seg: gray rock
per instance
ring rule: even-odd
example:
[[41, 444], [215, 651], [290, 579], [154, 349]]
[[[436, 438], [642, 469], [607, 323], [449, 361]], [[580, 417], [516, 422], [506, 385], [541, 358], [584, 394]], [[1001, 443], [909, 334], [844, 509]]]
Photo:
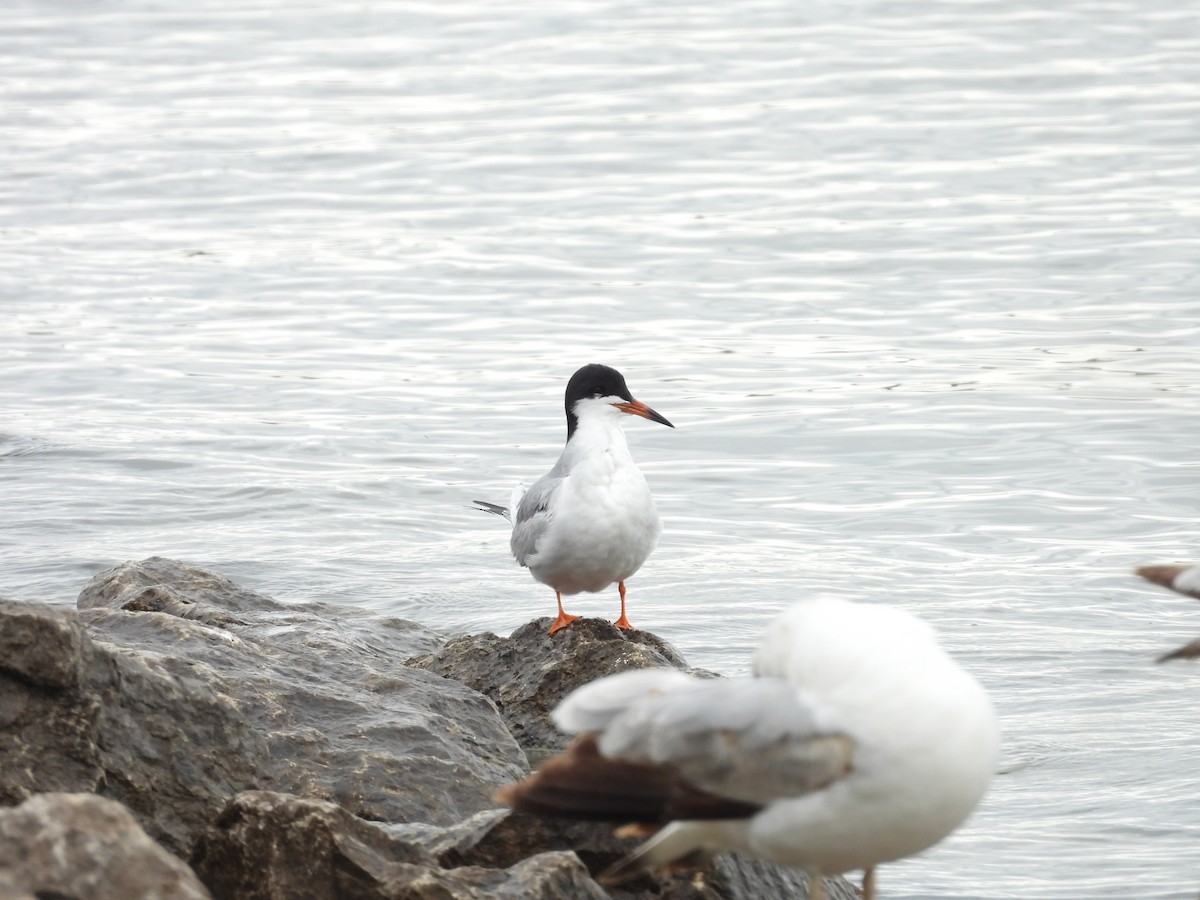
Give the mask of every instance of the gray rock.
[[236, 898], [240, 900], [351, 897], [382, 897], [382, 887], [398, 864], [436, 867], [433, 857], [419, 843], [394, 836], [381, 827], [355, 817], [337, 804], [254, 790], [237, 795], [212, 826], [201, 835], [191, 857], [191, 865], [217, 898]]
[[249, 785], [270, 763], [267, 745], [231, 700], [198, 681], [179, 678], [136, 658], [97, 645], [74, 614], [29, 604], [0, 600], [0, 804], [17, 804], [35, 793], [55, 791], [100, 793], [126, 803], [152, 835], [177, 851], [190, 847], [193, 832], [212, 818], [238, 786]]
[[443, 868], [428, 846], [450, 847], [496, 817], [489, 813], [478, 814], [476, 827], [441, 829], [431, 826], [390, 827], [360, 820], [333, 804], [260, 791], [240, 794], [199, 841], [191, 863], [218, 900], [420, 900], [487, 900], [491, 898], [606, 898], [606, 894], [594, 883], [574, 853], [544, 853], [505, 868], [464, 866]]
[[100, 704], [96, 698], [83, 696], [77, 689], [85, 655], [91, 660], [95, 651], [74, 616], [42, 606], [11, 601], [0, 601], [0, 804], [11, 805], [21, 802], [37, 791], [94, 791], [101, 785], [103, 772], [94, 739]]
[[568, 900], [608, 900], [608, 894], [591, 879], [577, 857], [571, 853], [542, 853], [502, 870], [477, 867], [464, 867], [447, 870], [418, 870], [399, 873], [389, 884], [388, 900]]
[[[408, 656], [440, 646], [444, 638], [416, 624], [357, 609], [315, 603], [282, 605], [206, 571], [158, 558], [118, 566], [94, 577], [80, 595], [81, 614], [95, 640], [150, 662], [178, 679], [198, 682], [233, 702], [265, 744], [270, 759], [253, 780], [223, 794], [222, 801], [240, 790], [254, 787], [332, 801], [365, 819], [450, 824], [490, 806], [495, 787], [526, 771], [526, 761], [489, 701], [474, 692], [403, 665]], [[123, 608], [155, 587], [168, 588], [174, 601], [202, 611], [208, 620], [234, 613], [243, 624], [222, 628], [160, 612], [131, 614]]]
[[0, 656], [0, 671], [23, 679], [32, 685], [53, 690], [70, 687], [78, 681], [79, 676], [81, 645], [84, 638], [73, 616], [39, 605], [2, 600], [8, 607], [4, 652]]
[[624, 632], [602, 619], [583, 618], [553, 636], [547, 634], [551, 619], [542, 617], [519, 628], [507, 639], [488, 633], [455, 637], [433, 653], [411, 659], [409, 664], [454, 679], [488, 696], [495, 703], [515, 738], [535, 760], [565, 747], [568, 739], [551, 723], [550, 712], [572, 690], [601, 676], [631, 669], [665, 666], [688, 670], [685, 660], [671, 644], [651, 633], [639, 631]]
[[122, 805], [91, 794], [41, 794], [14, 808], [0, 809], [0, 896], [7, 898], [53, 898], [57, 900], [207, 900], [211, 895], [186, 865], [151, 840]]
[[[0, 803], [14, 804], [39, 791], [89, 791], [121, 800], [154, 838], [186, 857], [197, 835], [239, 791], [262, 788], [333, 801], [367, 819], [451, 824], [492, 805], [492, 792], [527, 771], [525, 759], [489, 700], [463, 686], [403, 665], [406, 658], [439, 647], [441, 637], [412, 623], [324, 604], [281, 605], [210, 573], [159, 558], [118, 566], [93, 578], [81, 595], [78, 614], [0, 600]], [[171, 600], [158, 611], [145, 611], [148, 593]], [[187, 619], [170, 611], [194, 611]]]
[[215, 573], [162, 557], [152, 557], [138, 562], [126, 562], [99, 573], [88, 582], [77, 600], [78, 609], [101, 608], [119, 609], [128, 607], [132, 611], [148, 611], [138, 606], [164, 605], [175, 609], [191, 607], [190, 614], [171, 612], [182, 617], [202, 619], [209, 613], [218, 618], [236, 618], [236, 614], [286, 611], [289, 607], [261, 594], [245, 588]]
[[[613, 837], [611, 828], [510, 814], [500, 810], [483, 811], [449, 828], [416, 823], [391, 825], [360, 820], [334, 804], [265, 792], [241, 793], [198, 842], [191, 861], [197, 873], [218, 900], [319, 900], [330, 897], [387, 900], [428, 897], [443, 900], [496, 897], [607, 897], [616, 900], [716, 900], [808, 897], [804, 875], [730, 854], [717, 857], [705, 872], [642, 880], [606, 891], [590, 877], [623, 855], [632, 844]], [[828, 879], [832, 900], [854, 900], [855, 892], [841, 879]]]
[[[607, 868], [636, 846], [638, 841], [617, 838], [612, 827], [602, 824], [512, 814], [498, 822], [471, 842], [462, 842], [447, 856], [440, 857], [443, 864], [474, 865], [504, 868], [532, 853], [570, 850], [578, 856], [591, 874], [595, 875]], [[756, 900], [760, 898], [807, 898], [808, 878], [803, 873], [734, 853], [715, 856], [701, 871], [642, 878], [624, 885], [608, 888], [609, 896], [618, 900]], [[856, 900], [858, 893], [843, 877], [824, 878], [830, 900]]]

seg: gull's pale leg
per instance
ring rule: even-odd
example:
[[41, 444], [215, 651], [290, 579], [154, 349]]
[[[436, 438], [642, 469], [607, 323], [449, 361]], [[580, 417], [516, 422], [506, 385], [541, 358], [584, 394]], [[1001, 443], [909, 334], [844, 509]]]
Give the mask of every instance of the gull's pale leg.
[[874, 900], [875, 896], [875, 871], [874, 867], [869, 867], [864, 870], [862, 890], [863, 892], [863, 900]]

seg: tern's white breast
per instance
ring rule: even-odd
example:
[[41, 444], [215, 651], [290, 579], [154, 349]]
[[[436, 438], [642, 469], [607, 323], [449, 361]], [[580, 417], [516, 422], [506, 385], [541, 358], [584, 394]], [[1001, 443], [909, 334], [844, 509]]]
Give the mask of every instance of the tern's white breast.
[[646, 480], [631, 458], [619, 426], [608, 430], [578, 431], [573, 439], [568, 474], [554, 498], [549, 526], [527, 564], [535, 578], [566, 594], [602, 590], [613, 583], [630, 577], [639, 569], [654, 548], [662, 526]]

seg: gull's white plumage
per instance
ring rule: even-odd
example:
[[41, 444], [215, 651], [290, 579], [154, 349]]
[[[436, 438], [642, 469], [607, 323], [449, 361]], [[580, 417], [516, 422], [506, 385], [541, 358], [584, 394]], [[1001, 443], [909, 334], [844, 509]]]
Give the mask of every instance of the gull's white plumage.
[[[568, 697], [555, 713], [555, 723], [568, 732], [598, 735], [595, 746], [603, 759], [671, 772], [689, 789], [753, 806], [735, 817], [673, 821], [613, 870], [617, 878], [659, 867], [695, 853], [736, 849], [817, 875], [863, 869], [916, 853], [942, 839], [962, 822], [982, 798], [996, 767], [999, 735], [992, 706], [982, 687], [940, 648], [931, 629], [913, 615], [888, 606], [816, 598], [795, 604], [772, 624], [755, 658], [753, 678], [696, 680], [675, 671], [657, 670], [617, 674], [585, 686]], [[511, 792], [520, 801], [521, 785]]]

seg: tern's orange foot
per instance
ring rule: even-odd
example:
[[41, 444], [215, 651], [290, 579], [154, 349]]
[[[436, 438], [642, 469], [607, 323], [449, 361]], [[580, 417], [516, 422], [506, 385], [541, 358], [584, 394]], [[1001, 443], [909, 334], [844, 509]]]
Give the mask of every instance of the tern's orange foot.
[[625, 631], [630, 631], [635, 630], [623, 612], [621, 616], [614, 624], [614, 626], [619, 629]]
[[561, 630], [567, 627], [574, 621], [581, 617], [568, 614], [560, 610], [557, 617], [550, 627], [549, 632], [552, 635]]

